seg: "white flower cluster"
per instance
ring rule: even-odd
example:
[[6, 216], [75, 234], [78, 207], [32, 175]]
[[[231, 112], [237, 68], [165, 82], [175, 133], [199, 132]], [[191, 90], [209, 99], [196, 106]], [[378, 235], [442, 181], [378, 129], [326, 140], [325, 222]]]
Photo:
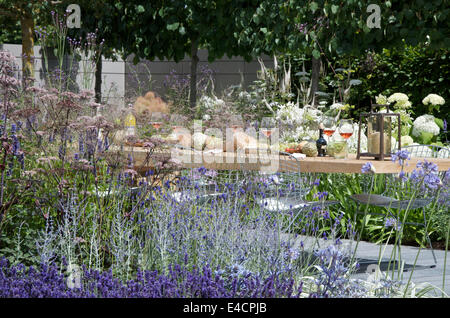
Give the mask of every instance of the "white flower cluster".
[[375, 99], [376, 103], [380, 105], [384, 105], [388, 104], [387, 97], [381, 94], [379, 94], [379, 95], [375, 97]]
[[413, 123], [412, 135], [418, 137], [420, 136], [422, 132], [426, 132], [431, 133], [435, 136], [439, 135], [440, 131], [440, 130], [439, 126], [435, 123], [435, 117], [431, 115], [423, 115], [416, 118]]
[[304, 121], [306, 121], [310, 123], [314, 123], [318, 124], [321, 120], [322, 115], [322, 111], [319, 110], [314, 108], [306, 107], [304, 109], [304, 113], [303, 117]]
[[204, 95], [200, 98], [199, 102], [200, 106], [208, 110], [218, 109], [223, 107], [225, 106], [225, 102], [223, 100], [216, 97], [211, 97]]
[[318, 131], [308, 129], [302, 125], [301, 126], [297, 126], [294, 130], [287, 130], [282, 132], [281, 137], [282, 142], [290, 142], [294, 141], [299, 142], [302, 140], [305, 140], [310, 139], [314, 140], [318, 139]]
[[445, 100], [441, 96], [434, 94], [428, 94], [422, 101], [422, 103], [425, 105], [430, 105], [428, 104], [435, 105], [441, 105], [445, 104]]
[[274, 107], [278, 107], [278, 109], [275, 116], [277, 120], [279, 120], [286, 124], [297, 125], [301, 124], [303, 120], [303, 116], [304, 112], [297, 104], [290, 102], [286, 103], [288, 104], [283, 104], [273, 103], [269, 104], [272, 108]]
[[343, 110], [345, 107], [345, 105], [340, 103], [335, 103], [330, 106], [330, 110], [337, 110], [335, 111]]
[[410, 136], [406, 135], [405, 136], [401, 136], [401, 145], [404, 146], [408, 146], [413, 144], [414, 142], [412, 138]]
[[388, 97], [384, 96], [385, 95], [379, 94], [375, 99], [376, 103], [380, 105], [392, 104], [394, 103], [393, 107], [397, 110], [410, 108], [412, 105], [407, 95], [402, 93], [394, 93]]
[[394, 106], [395, 109], [407, 109], [411, 107], [411, 103], [407, 95], [402, 93], [395, 93], [393, 94], [387, 98], [387, 102], [390, 103], [388, 104], [395, 103]]
[[255, 110], [258, 107], [259, 99], [257, 95], [254, 92], [250, 93], [246, 91], [241, 91], [238, 96], [238, 102], [245, 106], [246, 110], [247, 109]]

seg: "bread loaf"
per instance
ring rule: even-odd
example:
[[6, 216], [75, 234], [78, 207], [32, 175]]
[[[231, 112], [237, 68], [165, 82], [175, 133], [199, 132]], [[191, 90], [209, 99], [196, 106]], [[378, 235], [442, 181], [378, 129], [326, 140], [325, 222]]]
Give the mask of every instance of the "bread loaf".
[[245, 133], [241, 131], [234, 131], [232, 140], [227, 140], [226, 144], [224, 146], [224, 151], [231, 151], [244, 150], [250, 148], [257, 148], [258, 144], [256, 139], [254, 137], [250, 136]]

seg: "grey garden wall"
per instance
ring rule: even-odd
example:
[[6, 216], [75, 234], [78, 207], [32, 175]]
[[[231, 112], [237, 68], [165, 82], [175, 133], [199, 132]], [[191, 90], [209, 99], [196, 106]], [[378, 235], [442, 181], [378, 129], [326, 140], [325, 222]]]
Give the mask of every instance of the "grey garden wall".
[[[125, 62], [119, 59], [118, 61], [114, 62], [107, 59], [103, 59], [102, 78], [103, 82], [102, 89], [103, 96], [107, 97], [107, 102], [113, 104], [123, 105], [124, 101], [125, 83]], [[42, 49], [40, 46], [34, 46], [35, 61], [34, 65], [36, 85], [43, 86], [47, 77], [44, 71], [45, 69], [43, 66], [44, 61]], [[8, 50], [16, 56], [20, 71], [22, 68], [22, 59], [21, 61], [22, 52], [21, 45], [13, 44], [0, 44], [0, 50]], [[83, 74], [80, 63], [73, 61], [72, 67], [73, 71], [72, 78], [76, 77], [77, 86], [72, 88], [76, 90], [81, 87], [81, 85]], [[47, 52], [49, 68], [51, 70], [57, 69], [57, 60], [52, 52]], [[66, 58], [65, 63], [69, 64], [68, 58]], [[88, 74], [92, 76], [94, 74]]]
[[[177, 63], [168, 60], [142, 61], [135, 65], [132, 62], [132, 56], [130, 56], [125, 64], [126, 72], [125, 88], [131, 93], [139, 86], [138, 83], [142, 86], [149, 85], [146, 87], [142, 87], [144, 91], [149, 88], [163, 95], [167, 88], [167, 78], [171, 72], [185, 77], [190, 74], [190, 58], [188, 57]], [[199, 59], [197, 77], [201, 75], [202, 69], [207, 68], [212, 71], [212, 76], [214, 83], [215, 93], [219, 95], [225, 89], [232, 85], [237, 85], [242, 83], [244, 87], [249, 87], [247, 86], [257, 79], [257, 71], [261, 69], [258, 61], [245, 62], [243, 58], [239, 57], [231, 57], [233, 58], [224, 57], [211, 63], [208, 62], [208, 54], [207, 50], [199, 50], [198, 55]], [[273, 67], [273, 59], [268, 56], [262, 56], [265, 65], [269, 67]]]
[[[167, 76], [174, 72], [183, 77], [187, 76], [190, 72], [190, 58], [188, 57], [177, 63], [167, 60], [157, 60], [151, 61], [143, 60], [135, 66], [132, 62], [132, 56], [125, 61], [119, 58], [116, 62], [108, 59], [102, 59], [102, 93], [107, 103], [123, 106], [125, 103], [132, 102], [139, 93], [144, 93], [151, 89], [164, 96], [166, 90]], [[241, 83], [246, 87], [257, 79], [257, 72], [260, 68], [258, 61], [246, 62], [240, 57], [224, 58], [208, 63], [206, 50], [199, 50], [198, 77], [203, 67], [212, 70], [216, 94], [220, 96], [222, 90], [232, 85], [237, 85]], [[35, 45], [34, 49], [35, 59], [35, 75], [38, 85], [44, 85], [46, 76], [43, 66], [43, 55], [41, 47]], [[8, 50], [16, 56], [20, 70], [22, 66], [21, 55], [21, 45], [13, 44], [0, 44], [0, 50]], [[81, 86], [82, 71], [80, 63], [73, 62], [73, 78], [77, 74], [75, 91]], [[274, 65], [271, 56], [262, 56], [263, 63], [270, 68]], [[56, 59], [49, 51], [49, 69], [57, 67]]]

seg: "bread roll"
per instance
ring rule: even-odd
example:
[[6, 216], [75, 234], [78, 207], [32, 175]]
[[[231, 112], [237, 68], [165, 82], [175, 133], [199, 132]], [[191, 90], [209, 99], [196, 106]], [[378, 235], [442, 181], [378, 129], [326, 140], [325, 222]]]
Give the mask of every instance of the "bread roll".
[[223, 143], [222, 139], [212, 136], [208, 136], [205, 143], [205, 149], [211, 150], [214, 149], [222, 149], [223, 147]]
[[198, 132], [195, 132], [192, 137], [193, 145], [194, 149], [199, 150], [203, 150], [206, 144], [206, 139], [207, 141], [208, 136], [202, 133]]
[[192, 139], [190, 134], [182, 133], [178, 133], [177, 136], [178, 144], [179, 144], [185, 148], [186, 148], [190, 149], [192, 146]]

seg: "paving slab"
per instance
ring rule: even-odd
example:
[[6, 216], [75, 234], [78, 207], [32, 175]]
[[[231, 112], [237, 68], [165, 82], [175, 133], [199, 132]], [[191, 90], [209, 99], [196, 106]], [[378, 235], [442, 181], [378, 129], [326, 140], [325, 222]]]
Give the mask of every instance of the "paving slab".
[[[413, 283], [417, 290], [427, 286], [433, 287], [433, 290], [429, 291], [425, 296], [432, 297], [450, 296], [450, 256], [448, 251], [436, 249], [433, 250], [436, 258], [436, 264], [435, 262], [431, 248], [422, 248], [411, 246], [400, 245], [401, 264], [403, 262], [403, 271], [399, 271], [397, 266], [393, 272], [391, 266], [389, 271], [385, 270], [390, 260], [399, 260], [398, 253], [398, 249], [392, 244], [376, 244], [363, 241], [358, 242], [353, 240], [344, 239], [341, 240], [343, 248], [350, 253], [354, 253], [356, 248], [355, 257], [363, 262], [368, 262], [370, 267], [366, 267], [366, 271], [353, 274], [353, 278], [365, 280], [373, 273], [372, 271], [381, 259], [381, 264], [381, 273], [388, 274], [390, 278], [401, 281], [405, 287], [409, 280]], [[316, 239], [304, 236], [298, 236], [295, 240], [294, 246], [299, 247], [302, 243], [306, 250], [313, 249], [323, 248], [334, 242], [330, 240]], [[445, 265], [446, 255], [447, 260]]]

